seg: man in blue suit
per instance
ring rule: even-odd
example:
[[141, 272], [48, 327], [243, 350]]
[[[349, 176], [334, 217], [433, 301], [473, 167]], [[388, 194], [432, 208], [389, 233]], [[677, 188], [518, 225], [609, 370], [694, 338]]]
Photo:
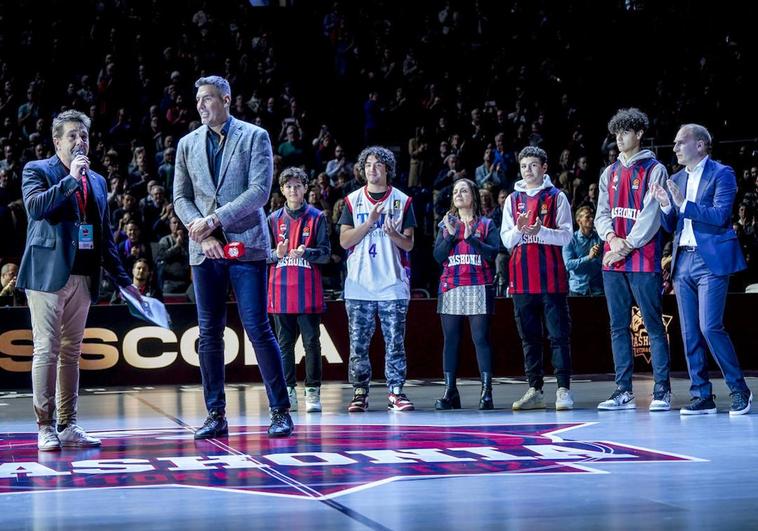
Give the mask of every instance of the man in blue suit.
[[[34, 410], [39, 428], [38, 447], [42, 451], [58, 450], [63, 447], [86, 447], [99, 446], [101, 441], [88, 435], [76, 422], [81, 346], [90, 302], [97, 302], [102, 265], [118, 285], [126, 288], [139, 299], [139, 294], [120, 262], [113, 239], [109, 219], [106, 182], [102, 176], [90, 170], [88, 161], [90, 119], [79, 111], [69, 110], [60, 114], [53, 120], [52, 131], [56, 155], [49, 159], [29, 162], [23, 170], [22, 183], [23, 197], [29, 220], [26, 245], [18, 275], [17, 288], [25, 288], [31, 315], [33, 338], [32, 381]], [[54, 425], [57, 409], [57, 430]]]
[[661, 206], [663, 227], [670, 232], [674, 232], [672, 274], [678, 306], [690, 380], [691, 403], [680, 410], [681, 415], [714, 414], [717, 410], [708, 375], [707, 348], [712, 353], [722, 371], [731, 396], [730, 416], [750, 413], [752, 395], [745, 382], [735, 350], [723, 324], [723, 317], [730, 274], [744, 269], [746, 265], [737, 237], [731, 226], [732, 209], [737, 190], [735, 173], [731, 168], [710, 159], [711, 137], [705, 126], [688, 124], [681, 127], [676, 136], [674, 148], [678, 163], [685, 167], [667, 181], [668, 193], [659, 184], [652, 190]]
[[[224, 370], [224, 334], [228, 285], [234, 289], [241, 321], [253, 346], [265, 385], [271, 410], [271, 423], [267, 433], [272, 437], [289, 436], [294, 428], [289, 412], [290, 407], [279, 347], [268, 320], [266, 282], [270, 243], [268, 226], [263, 207], [269, 199], [273, 176], [273, 157], [268, 133], [263, 129], [230, 116], [231, 89], [228, 81], [218, 75], [197, 79], [196, 106], [203, 125], [182, 138], [177, 148], [173, 195], [175, 212], [188, 229], [190, 239], [189, 250], [198, 314], [199, 335], [198, 352], [208, 418], [194, 436], [198, 440], [228, 435], [228, 425], [225, 417]], [[225, 254], [224, 242], [239, 242], [244, 246], [233, 260]]]

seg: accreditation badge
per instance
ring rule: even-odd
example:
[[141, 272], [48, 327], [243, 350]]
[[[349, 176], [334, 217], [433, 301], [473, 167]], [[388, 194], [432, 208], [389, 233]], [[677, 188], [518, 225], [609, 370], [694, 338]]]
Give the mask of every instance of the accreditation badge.
[[79, 224], [78, 239], [78, 248], [81, 250], [90, 250], [94, 249], [94, 228], [92, 224]]

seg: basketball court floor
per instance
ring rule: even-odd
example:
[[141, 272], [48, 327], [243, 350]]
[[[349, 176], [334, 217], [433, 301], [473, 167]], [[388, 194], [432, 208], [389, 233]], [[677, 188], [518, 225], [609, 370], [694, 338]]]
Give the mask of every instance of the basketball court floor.
[[[527, 389], [522, 380], [498, 379], [494, 389], [496, 411], [477, 411], [479, 383], [470, 379], [460, 383], [464, 409], [438, 413], [432, 407], [443, 388], [440, 381], [409, 381], [405, 391], [416, 404], [417, 412], [387, 412], [385, 389], [380, 384], [371, 388], [370, 411], [359, 415], [344, 412], [352, 388], [342, 383], [327, 383], [322, 390], [323, 413], [294, 412], [295, 436], [271, 440], [264, 434], [269, 420], [262, 384], [227, 386], [229, 437], [195, 443], [191, 431], [205, 419], [201, 387], [167, 387], [81, 390], [79, 424], [103, 440], [102, 448], [38, 453], [29, 392], [0, 393], [0, 529], [95, 529], [285, 529], [289, 530], [374, 529], [752, 529], [758, 528], [758, 415], [728, 416], [729, 395], [722, 379], [713, 380], [720, 414], [681, 418], [677, 408], [688, 402], [688, 379], [673, 379], [674, 411], [662, 413], [647, 412], [653, 382], [645, 374], [634, 379], [638, 410], [601, 413], [595, 406], [614, 389], [611, 376], [576, 377], [572, 385], [577, 409], [560, 413], [549, 407], [554, 401], [555, 381], [546, 383], [547, 411], [512, 412], [509, 405]], [[750, 377], [747, 384], [758, 392], [758, 378]]]

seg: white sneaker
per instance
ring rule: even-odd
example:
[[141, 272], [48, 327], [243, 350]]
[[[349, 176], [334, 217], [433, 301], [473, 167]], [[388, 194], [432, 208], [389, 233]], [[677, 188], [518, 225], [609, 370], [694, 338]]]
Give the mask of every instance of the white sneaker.
[[669, 391], [659, 393], [655, 393], [649, 407], [649, 411], [669, 411], [671, 408], [671, 392]]
[[75, 424], [69, 424], [65, 429], [57, 434], [61, 446], [66, 447], [96, 447], [101, 445], [100, 439], [89, 436], [81, 427]]
[[563, 387], [559, 387], [556, 392], [556, 400], [555, 407], [557, 411], [568, 410], [572, 410], [574, 406], [574, 402], [573, 397], [571, 391], [567, 388]]
[[631, 392], [618, 389], [616, 389], [610, 398], [598, 404], [597, 408], [601, 410], [623, 410], [634, 409], [636, 408], [635, 397]]
[[38, 434], [38, 449], [41, 451], [56, 451], [61, 449], [61, 443], [57, 435], [54, 427], [50, 425], [40, 426]]
[[298, 403], [297, 392], [296, 387], [287, 387], [290, 404], [290, 412], [296, 412], [298, 409]]
[[306, 387], [305, 390], [306, 408], [306, 412], [310, 413], [313, 412], [321, 412], [322, 408], [320, 398], [320, 387]]
[[538, 390], [532, 387], [530, 387], [523, 396], [512, 404], [512, 410], [520, 410], [543, 409], [545, 408], [544, 399], [544, 394], [542, 390]]

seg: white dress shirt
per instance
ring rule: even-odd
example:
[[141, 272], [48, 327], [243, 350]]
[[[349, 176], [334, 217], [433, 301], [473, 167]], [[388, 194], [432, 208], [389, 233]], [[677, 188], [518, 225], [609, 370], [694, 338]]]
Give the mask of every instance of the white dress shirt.
[[[688, 175], [685, 198], [680, 208], [680, 213], [684, 213], [688, 201], [695, 202], [699, 185], [702, 175], [704, 167], [709, 157], [705, 156], [692, 170], [686, 170]], [[680, 246], [687, 246], [696, 247], [697, 243], [692, 226], [692, 221], [686, 217], [683, 221], [683, 227], [679, 243]]]

